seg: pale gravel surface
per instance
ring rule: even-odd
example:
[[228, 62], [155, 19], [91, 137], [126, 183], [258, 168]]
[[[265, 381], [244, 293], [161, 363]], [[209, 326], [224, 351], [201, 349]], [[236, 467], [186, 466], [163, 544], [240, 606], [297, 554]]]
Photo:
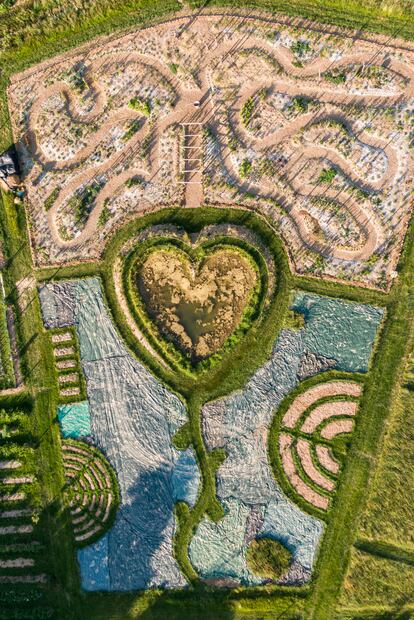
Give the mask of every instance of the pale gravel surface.
[[330, 440], [340, 434], [349, 433], [353, 430], [354, 422], [353, 420], [340, 420], [329, 422], [321, 431], [321, 436], [325, 439]]
[[338, 416], [355, 416], [357, 409], [357, 403], [352, 401], [333, 401], [319, 405], [313, 409], [311, 411], [307, 416], [301, 427], [301, 431], [307, 433], [313, 433], [320, 424], [331, 417]]
[[[236, 188], [259, 193], [253, 207], [269, 216], [280, 229], [291, 251], [293, 267], [306, 271], [312, 268], [311, 257], [317, 252], [327, 259], [323, 268], [327, 275], [384, 287], [382, 268], [386, 271], [386, 285], [391, 282], [409, 216], [410, 205], [407, 199], [413, 170], [406, 119], [412, 111], [414, 96], [413, 49], [397, 52], [401, 42], [377, 38], [350, 40], [344, 31], [343, 37], [329, 37], [329, 26], [305, 26], [301, 33], [275, 17], [272, 37], [265, 35], [270, 23], [249, 17], [249, 29], [240, 16], [225, 27], [219, 14], [193, 19], [182, 37], [175, 37], [180, 19], [117, 38], [102, 39], [90, 49], [81, 48], [14, 76], [8, 92], [16, 141], [24, 166], [34, 224], [33, 233], [36, 257], [41, 263], [99, 257], [107, 237], [131, 216], [174, 203], [194, 208], [203, 203], [203, 188], [211, 204], [234, 203], [234, 196], [226, 199], [220, 185], [230, 180]], [[201, 143], [200, 125], [194, 125], [193, 147], [206, 158], [202, 165], [213, 167], [213, 183], [208, 188], [198, 163], [188, 177], [197, 182], [183, 186], [180, 179], [180, 123], [212, 124], [218, 143], [218, 156], [210, 160]], [[282, 97], [288, 104], [280, 126], [261, 134], [262, 127], [244, 127], [240, 113], [246, 101], [264, 87], [271, 90], [270, 97]], [[312, 212], [307, 193], [311, 188], [313, 196], [328, 197], [344, 209], [361, 233], [357, 242], [337, 237], [336, 218], [321, 218], [319, 232], [305, 224]], [[308, 136], [307, 144], [301, 139], [304, 127], [339, 120], [352, 142], [362, 146], [356, 162], [339, 150]], [[45, 121], [52, 126], [56, 121], [52, 105], [56, 98], [63, 101], [68, 129], [90, 132], [86, 138], [78, 138], [66, 154], [45, 143], [40, 128]], [[68, 199], [96, 178], [104, 182], [85, 227], [78, 227], [68, 209]], [[238, 164], [247, 155], [254, 163], [268, 154], [285, 162], [274, 178], [242, 178]], [[342, 180], [341, 192], [317, 183], [318, 176], [306, 181], [301, 175], [303, 169], [335, 165]], [[129, 91], [155, 102], [157, 87], [169, 92], [157, 105], [149, 120], [140, 112], [127, 107]], [[355, 69], [374, 57], [387, 79], [376, 86], [357, 76]], [[85, 64], [83, 101], [68, 77], [76, 63]], [[145, 181], [145, 191], [130, 202], [125, 182], [135, 174]], [[144, 123], [129, 141], [122, 143], [119, 132], [128, 120], [139, 119]], [[395, 115], [383, 123], [370, 120], [370, 110], [376, 110], [394, 105]], [[324, 80], [324, 71], [348, 71], [350, 81], [343, 85]], [[293, 99], [301, 95], [313, 100], [310, 110], [292, 113]], [[305, 36], [310, 40], [311, 52], [299, 60], [293, 44]], [[61, 189], [55, 203], [46, 214], [43, 202], [55, 187]], [[229, 148], [228, 122], [239, 137], [235, 153]], [[105, 204], [109, 205], [110, 221], [102, 227], [98, 223]], [[147, 155], [140, 153], [147, 136], [155, 140]], [[283, 206], [283, 214], [263, 203], [269, 198]], [[353, 187], [368, 192], [362, 201], [352, 196]], [[350, 99], [361, 106], [358, 115], [348, 112]], [[376, 264], [363, 262], [375, 252], [382, 254]], [[108, 136], [111, 143], [107, 158], [100, 157]], [[224, 85], [220, 81], [230, 65], [235, 66]], [[236, 95], [229, 100], [226, 93], [230, 83]], [[169, 68], [173, 58], [178, 62], [176, 75]], [[62, 224], [73, 238], [63, 239]], [[256, 103], [255, 116], [260, 116], [260, 106]], [[193, 102], [202, 101], [202, 106], [194, 109]], [[172, 132], [170, 142], [164, 138]]]

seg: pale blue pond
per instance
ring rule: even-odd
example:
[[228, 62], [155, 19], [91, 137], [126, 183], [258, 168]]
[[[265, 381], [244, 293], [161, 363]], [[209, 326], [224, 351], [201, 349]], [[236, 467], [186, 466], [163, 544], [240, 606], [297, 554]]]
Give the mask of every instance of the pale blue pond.
[[86, 437], [91, 435], [91, 423], [89, 403], [86, 401], [75, 403], [62, 405], [58, 407], [57, 414], [61, 429], [62, 435], [65, 438], [77, 438]]

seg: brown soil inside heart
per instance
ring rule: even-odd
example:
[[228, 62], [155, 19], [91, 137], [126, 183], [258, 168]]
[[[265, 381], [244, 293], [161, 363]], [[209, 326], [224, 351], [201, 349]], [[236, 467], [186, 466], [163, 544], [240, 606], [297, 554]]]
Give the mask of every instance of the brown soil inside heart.
[[148, 313], [155, 322], [163, 335], [171, 341], [195, 362], [206, 358], [218, 350], [240, 322], [246, 304], [257, 281], [256, 271], [249, 261], [241, 252], [231, 249], [221, 249], [208, 256], [199, 267], [194, 266], [184, 252], [161, 250], [152, 251], [141, 266], [137, 274], [137, 286]]

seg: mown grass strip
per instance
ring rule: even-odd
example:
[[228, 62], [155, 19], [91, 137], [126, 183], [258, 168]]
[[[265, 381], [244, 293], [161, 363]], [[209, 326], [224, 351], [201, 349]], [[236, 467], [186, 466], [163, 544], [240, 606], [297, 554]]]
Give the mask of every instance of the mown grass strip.
[[240, 9], [261, 9], [271, 13], [278, 13], [293, 17], [304, 18], [323, 24], [328, 24], [345, 28], [378, 33], [408, 39], [414, 39], [414, 20], [412, 10], [412, 5], [408, 3], [404, 5], [400, 2], [384, 5], [373, 0], [362, 3], [355, 0], [348, 2], [344, 0], [258, 0], [201, 0], [189, 0], [189, 5], [194, 8], [209, 7], [227, 7], [235, 10]]
[[371, 371], [366, 381], [353, 440], [339, 488], [332, 514], [332, 525], [327, 531], [321, 549], [314, 592], [306, 616], [315, 620], [330, 620], [348, 564], [350, 549], [355, 539], [357, 519], [366, 499], [366, 491], [372, 478], [375, 466], [375, 461], [381, 449], [385, 423], [393, 408], [395, 399], [398, 393], [398, 385], [403, 373], [405, 357], [414, 327], [413, 317], [414, 313], [414, 222], [408, 233], [399, 267], [400, 278], [390, 296], [386, 322], [372, 364]]
[[354, 544], [355, 547], [365, 552], [385, 558], [406, 563], [414, 566], [414, 550], [412, 550], [394, 545], [387, 542], [362, 538], [358, 538]]

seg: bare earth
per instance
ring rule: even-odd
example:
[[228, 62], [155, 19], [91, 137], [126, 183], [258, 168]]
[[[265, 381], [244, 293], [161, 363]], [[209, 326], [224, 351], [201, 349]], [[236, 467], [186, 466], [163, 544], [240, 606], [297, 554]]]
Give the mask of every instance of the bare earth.
[[226, 339], [234, 330], [239, 322], [251, 292], [256, 283], [256, 272], [247, 259], [237, 250], [218, 250], [207, 257], [199, 268], [191, 263], [185, 254], [159, 250], [151, 252], [137, 275], [137, 283], [142, 298], [150, 315], [157, 323], [162, 333], [173, 341], [194, 360], [199, 360], [209, 356], [220, 348]]

